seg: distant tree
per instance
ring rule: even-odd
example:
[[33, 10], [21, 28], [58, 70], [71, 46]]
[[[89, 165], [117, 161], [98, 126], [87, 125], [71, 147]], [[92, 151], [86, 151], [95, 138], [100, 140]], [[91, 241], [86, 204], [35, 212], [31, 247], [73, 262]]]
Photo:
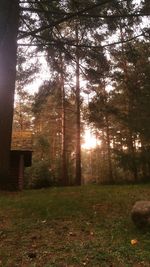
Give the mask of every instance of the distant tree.
[[17, 98], [17, 99], [15, 102], [14, 114], [13, 121], [13, 131], [32, 131], [33, 125], [33, 117], [32, 110], [33, 96], [28, 93], [27, 91], [23, 90], [22, 90], [18, 93]]
[[[30, 84], [34, 79], [37, 74], [39, 69], [39, 65], [38, 62], [34, 63], [30, 62], [32, 55], [32, 53], [30, 53], [27, 58], [27, 54], [23, 50], [19, 48], [18, 50], [17, 67], [16, 83], [15, 98], [14, 114], [13, 123], [13, 130], [18, 131], [16, 130], [20, 131], [31, 130], [33, 125], [33, 115], [32, 111], [33, 95], [30, 94], [27, 89], [25, 89], [27, 85], [29, 86]], [[28, 57], [28, 61], [27, 63], [27, 59]]]
[[63, 120], [62, 113], [62, 100], [61, 91], [62, 85], [59, 79], [54, 82], [45, 84], [39, 90], [35, 97], [35, 101], [33, 109], [35, 118], [35, 155], [37, 159], [41, 159], [49, 162], [50, 169], [52, 169], [56, 177], [59, 184], [64, 185], [68, 185], [71, 181], [70, 176], [72, 176], [72, 172], [71, 169], [73, 169], [72, 156], [71, 156], [74, 151], [74, 133], [75, 117], [73, 113], [74, 107], [69, 99], [65, 98], [66, 119], [66, 125], [65, 136], [63, 136], [65, 139], [65, 148], [67, 169], [68, 175], [68, 179], [67, 184], [62, 178], [62, 138], [63, 132], [62, 125]]
[[90, 102], [89, 105], [89, 113], [88, 118], [89, 122], [93, 124], [96, 128], [102, 131], [101, 138], [100, 136], [101, 144], [101, 149], [104, 149], [105, 153], [106, 153], [107, 157], [108, 175], [107, 182], [112, 183], [113, 183], [113, 176], [112, 157], [112, 151], [111, 147], [112, 137], [111, 133], [112, 121], [112, 114], [113, 108], [111, 105], [110, 97], [109, 94], [103, 86], [103, 88], [101, 87], [102, 88], [97, 89], [97, 93]]
[[[118, 65], [117, 66], [117, 70], [114, 74], [115, 79], [116, 83], [115, 85], [115, 89], [113, 93], [113, 98], [114, 104], [118, 110], [118, 114], [117, 116], [119, 121], [122, 126], [118, 131], [121, 133], [122, 131], [122, 144], [124, 148], [119, 153], [119, 157], [122, 164], [125, 164], [125, 168], [128, 168], [133, 174], [135, 182], [136, 180], [137, 182], [140, 171], [139, 160], [139, 156], [140, 146], [142, 150], [142, 146], [141, 138], [144, 143], [144, 147], [149, 147], [149, 142], [150, 138], [148, 122], [149, 112], [148, 106], [149, 100], [148, 86], [149, 80], [149, 72], [150, 74], [149, 66], [150, 66], [148, 58], [149, 50], [148, 43], [144, 41], [138, 41], [131, 44], [125, 44], [123, 52], [120, 50], [114, 51], [113, 56]], [[123, 57], [121, 60], [121, 55]], [[146, 160], [145, 163], [147, 165]]]

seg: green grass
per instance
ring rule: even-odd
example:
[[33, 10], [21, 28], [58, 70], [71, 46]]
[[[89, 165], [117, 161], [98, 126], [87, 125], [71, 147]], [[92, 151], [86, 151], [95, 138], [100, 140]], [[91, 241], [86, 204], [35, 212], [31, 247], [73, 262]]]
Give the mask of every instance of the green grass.
[[[22, 267], [77, 267], [81, 266], [96, 267], [135, 267], [150, 266], [150, 233], [137, 230], [131, 221], [130, 214], [131, 209], [135, 201], [140, 200], [150, 200], [150, 185], [140, 185], [136, 186], [92, 186], [44, 189], [35, 191], [27, 191], [20, 193], [7, 193], [1, 192], [0, 199], [0, 266], [7, 267], [13, 267], [17, 266]], [[138, 243], [134, 247], [131, 243], [131, 239], [137, 239]]]

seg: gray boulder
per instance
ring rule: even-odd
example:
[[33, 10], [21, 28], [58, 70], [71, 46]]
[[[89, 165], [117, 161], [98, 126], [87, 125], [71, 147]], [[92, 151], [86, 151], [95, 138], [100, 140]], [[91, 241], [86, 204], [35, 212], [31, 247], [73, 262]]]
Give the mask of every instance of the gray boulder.
[[131, 217], [134, 223], [137, 227], [141, 229], [148, 228], [150, 229], [150, 201], [137, 201], [134, 205], [131, 211]]

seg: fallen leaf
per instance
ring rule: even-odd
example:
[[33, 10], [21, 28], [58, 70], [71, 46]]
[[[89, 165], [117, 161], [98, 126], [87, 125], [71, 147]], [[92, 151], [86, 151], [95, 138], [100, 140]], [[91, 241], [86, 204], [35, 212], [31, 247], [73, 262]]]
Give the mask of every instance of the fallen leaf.
[[131, 245], [136, 245], [138, 242], [138, 240], [136, 239], [132, 239], [131, 241]]

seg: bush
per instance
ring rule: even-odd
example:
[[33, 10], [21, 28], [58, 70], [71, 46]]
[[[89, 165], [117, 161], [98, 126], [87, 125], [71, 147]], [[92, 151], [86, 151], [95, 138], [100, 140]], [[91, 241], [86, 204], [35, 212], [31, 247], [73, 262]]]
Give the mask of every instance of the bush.
[[25, 186], [26, 188], [35, 189], [46, 188], [54, 185], [55, 183], [54, 175], [52, 173], [49, 166], [46, 162], [42, 161], [33, 163], [32, 167], [26, 169], [25, 176]]

